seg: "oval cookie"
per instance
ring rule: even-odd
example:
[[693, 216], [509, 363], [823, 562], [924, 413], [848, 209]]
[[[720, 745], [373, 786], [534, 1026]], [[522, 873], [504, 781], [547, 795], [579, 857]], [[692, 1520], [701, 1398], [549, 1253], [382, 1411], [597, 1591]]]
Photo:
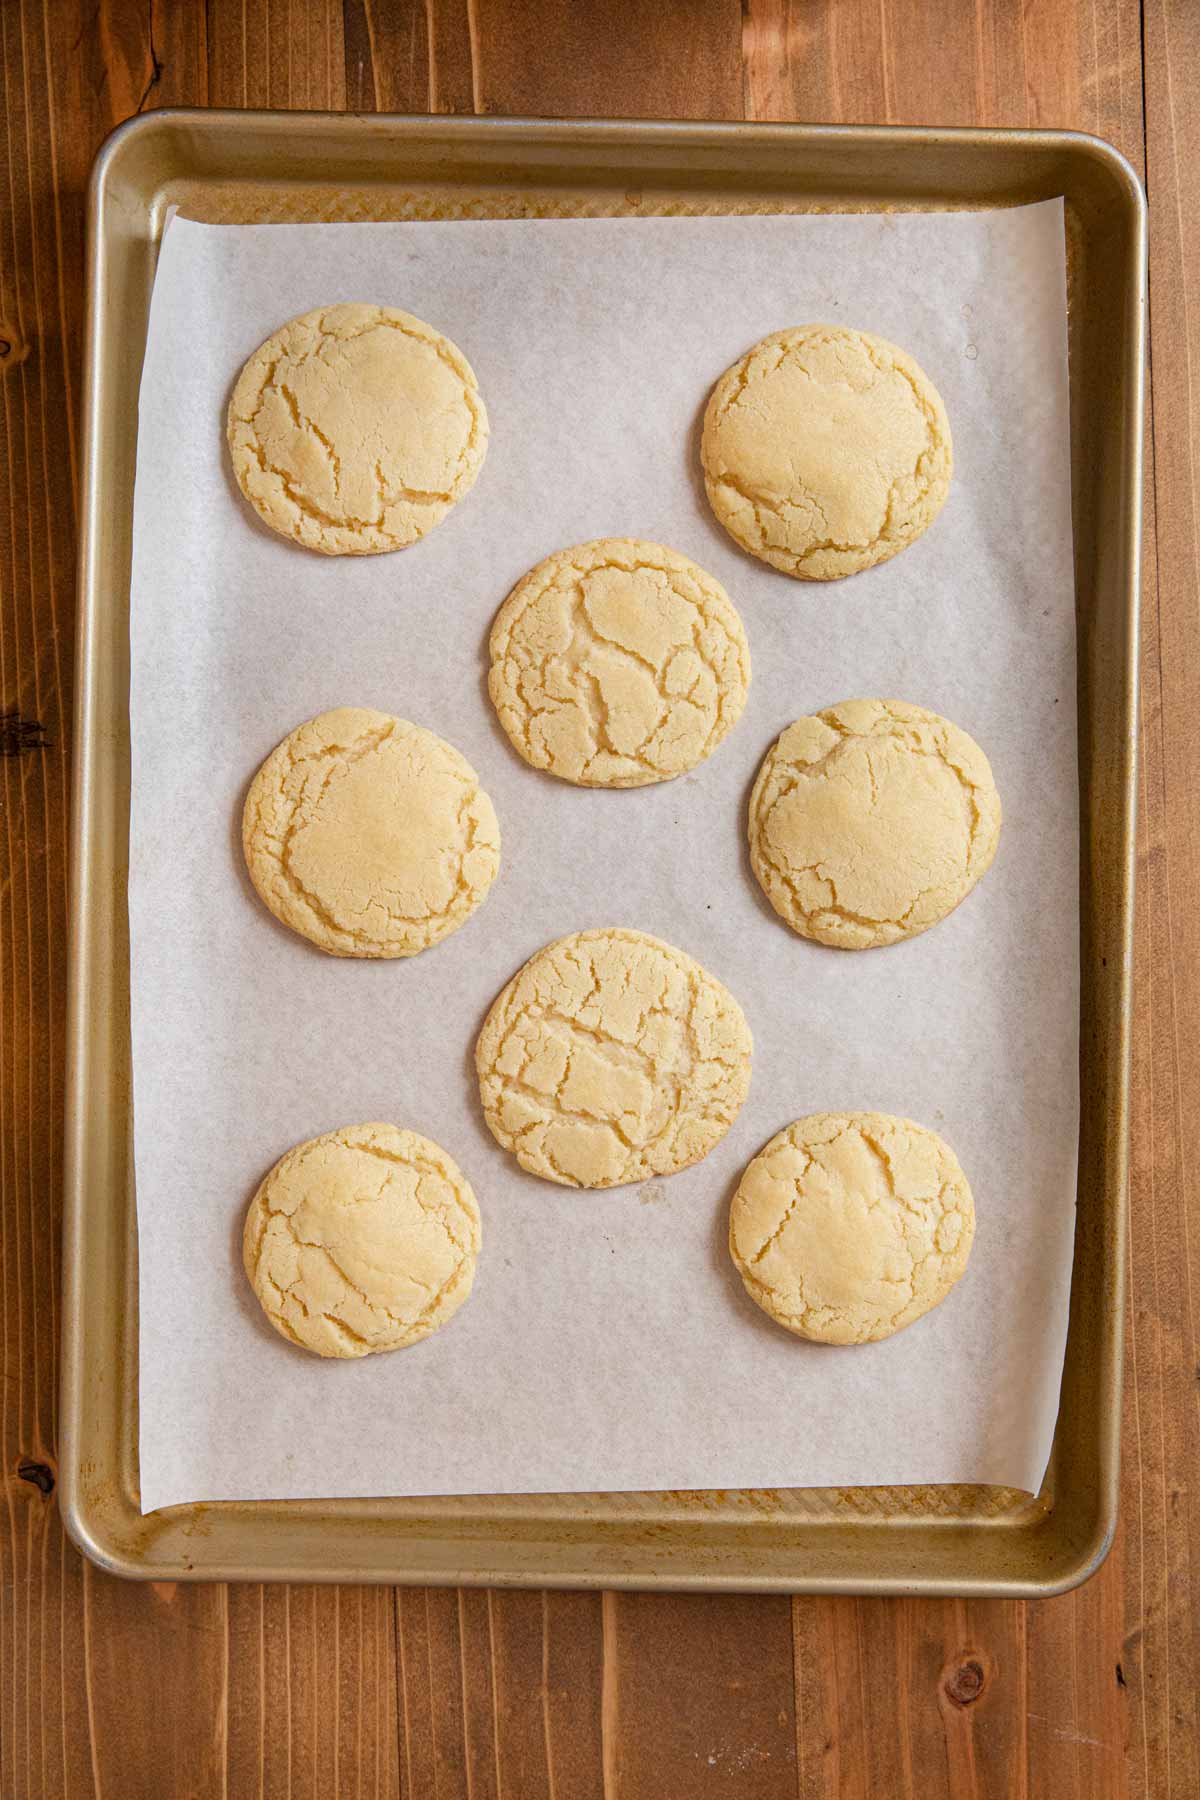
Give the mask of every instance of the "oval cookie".
[[339, 1128], [291, 1149], [269, 1172], [248, 1208], [243, 1237], [245, 1272], [269, 1322], [288, 1340], [325, 1357], [354, 1358], [413, 1345], [447, 1323], [471, 1292], [481, 1237], [480, 1215], [472, 1189], [453, 1159], [432, 1140], [383, 1122]]
[[352, 957], [407, 957], [432, 946], [460, 927], [483, 901], [499, 868], [500, 836], [495, 811], [473, 768], [457, 750], [428, 730], [370, 709], [343, 708], [324, 713], [293, 731], [265, 761], [248, 790], [243, 817], [243, 844], [248, 871], [261, 898], [279, 920], [330, 954]]
[[488, 441], [487, 415], [472, 368], [457, 347], [428, 324], [405, 312], [364, 303], [321, 307], [292, 320], [259, 347], [242, 369], [230, 402], [227, 430], [233, 469], [242, 492], [268, 526], [305, 547], [330, 555], [367, 555], [404, 548], [426, 534], [471, 488], [483, 463]]
[[527, 1170], [548, 1180], [577, 1187], [605, 1188], [673, 1173], [701, 1159], [724, 1135], [747, 1097], [753, 1040], [742, 1010], [726, 988], [684, 952], [635, 930], [599, 929], [560, 939], [535, 955], [506, 986], [492, 1006], [477, 1043], [476, 1062], [485, 1119], [494, 1136]]
[[798, 1120], [776, 1136], [748, 1165], [731, 1205], [729, 1251], [750, 1296], [770, 1317], [796, 1335], [829, 1344], [858, 1344], [886, 1338], [939, 1304], [964, 1272], [974, 1236], [975, 1220], [971, 1189], [952, 1149], [936, 1134], [906, 1119], [868, 1112], [814, 1115]]
[[797, 720], [782, 733], [763, 761], [749, 801], [748, 838], [753, 869], [772, 907], [798, 934], [841, 948], [859, 949], [888, 944], [927, 930], [959, 905], [989, 867], [1000, 839], [1001, 807], [988, 760], [974, 740], [944, 718], [900, 701], [858, 700]]
[[719, 582], [683, 555], [655, 543], [612, 538], [588, 542], [549, 556], [520, 581], [496, 615], [490, 639], [489, 691], [505, 730], [520, 755], [532, 766], [579, 785], [624, 788], [668, 780], [706, 759], [736, 723], [745, 704], [750, 677], [749, 651], [740, 617]]
[[708, 497], [718, 521], [745, 550], [795, 578], [826, 581], [851, 574], [891, 558], [928, 528], [946, 500], [952, 471], [951, 431], [940, 395], [916, 362], [899, 347], [869, 333], [828, 325], [807, 325], [779, 332], [760, 341], [718, 380], [705, 412], [701, 454]]

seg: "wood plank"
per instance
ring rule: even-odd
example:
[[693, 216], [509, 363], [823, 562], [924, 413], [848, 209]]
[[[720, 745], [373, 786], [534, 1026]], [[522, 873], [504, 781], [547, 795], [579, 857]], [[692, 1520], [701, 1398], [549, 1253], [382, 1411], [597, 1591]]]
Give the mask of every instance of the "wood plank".
[[474, 54], [476, 27], [472, 0], [345, 0], [345, 59], [348, 102], [358, 110], [467, 114], [480, 110]]
[[533, 0], [469, 0], [474, 32], [476, 108], [478, 112], [564, 116], [722, 118], [742, 116], [741, 13], [736, 0], [658, 0], [654, 6], [625, 5], [624, 0]]
[[347, 104], [357, 111], [404, 112], [432, 111], [430, 68], [430, 21], [445, 15], [446, 8], [433, 0], [429, 8], [418, 0], [346, 0], [344, 11], [345, 69]]
[[[82, 297], [79, 194], [64, 183], [113, 121], [111, 93], [127, 94], [139, 65], [135, 31], [113, 35], [102, 12], [89, 28], [73, 7], [53, 10], [54, 47], [40, 6], [0, 7], [0, 80], [5, 128], [0, 140], [0, 755], [0, 1274], [3, 1285], [4, 1377], [0, 1402], [5, 1510], [0, 1535], [0, 1793], [45, 1797], [89, 1791], [94, 1773], [88, 1714], [89, 1668], [83, 1625], [88, 1595], [82, 1564], [62, 1538], [54, 1499], [66, 908], [66, 844], [74, 594], [76, 390]], [[93, 46], [104, 33], [115, 46], [111, 74], [70, 106], [64, 89], [92, 64]]]
[[797, 1791], [795, 1703], [791, 1664], [792, 1633], [789, 1601], [782, 1597], [625, 1594], [605, 1596], [604, 1665], [605, 1800], [699, 1800], [702, 1795], [735, 1793], [739, 1800], [791, 1800]]
[[746, 116], [819, 122], [1072, 127], [1105, 134], [1138, 164], [1142, 153], [1139, 8], [1132, 0], [1086, 0], [1023, 8], [1013, 0], [979, 0], [970, 8], [945, 0], [924, 6], [893, 0], [746, 0], [744, 41]]
[[528, 1800], [604, 1800], [601, 1708], [603, 1643], [600, 1595], [402, 1590], [395, 1597], [401, 1645], [401, 1714], [406, 1799], [466, 1794], [473, 1800], [498, 1800], [505, 1794]]
[[1194, 1473], [1200, 1464], [1200, 1234], [1197, 1230], [1196, 1173], [1200, 1163], [1200, 791], [1195, 721], [1200, 700], [1200, 395], [1195, 382], [1200, 336], [1200, 14], [1177, 0], [1151, 0], [1145, 8], [1147, 187], [1152, 201], [1150, 277], [1153, 392], [1153, 481], [1158, 555], [1147, 571], [1143, 612], [1143, 764], [1140, 840], [1143, 903], [1139, 934], [1140, 1007], [1136, 1054], [1136, 1156], [1132, 1196], [1130, 1405], [1127, 1409], [1129, 1552], [1128, 1631], [1120, 1659], [1134, 1708], [1132, 1765], [1138, 1790], [1175, 1798], [1200, 1792], [1196, 1689], [1200, 1657], [1200, 1498]]
[[[85, 1572], [82, 1623], [85, 1652], [85, 1694], [92, 1735], [92, 1764], [97, 1792], [125, 1796], [130, 1800], [159, 1800], [163, 1794], [219, 1792], [225, 1763], [227, 1649], [224, 1587], [188, 1588], [176, 1584], [157, 1584], [133, 1590], [89, 1567]], [[138, 1674], [131, 1681], [131, 1658]]]
[[223, 1617], [220, 1639], [227, 1660], [218, 1716], [222, 1756], [211, 1787], [198, 1786], [197, 1793], [251, 1792], [272, 1800], [325, 1800], [325, 1796], [352, 1796], [356, 1800], [394, 1800], [400, 1791], [393, 1606], [391, 1593], [380, 1589], [237, 1585], [210, 1589], [222, 1599]]
[[[1030, 1792], [1024, 1784], [1027, 1751], [1026, 1608], [1015, 1602], [798, 1599], [793, 1601], [798, 1772], [800, 1800], [869, 1800], [884, 1794], [903, 1800], [959, 1800], [962, 1795], [1004, 1799]], [[1077, 1790], [1067, 1785], [1054, 1791], [1068, 1796]]]
[[[216, 106], [338, 110], [346, 106], [344, 21], [340, 0], [208, 0], [206, 29], [208, 62], [207, 104]], [[185, 0], [184, 10], [193, 10], [190, 0]]]

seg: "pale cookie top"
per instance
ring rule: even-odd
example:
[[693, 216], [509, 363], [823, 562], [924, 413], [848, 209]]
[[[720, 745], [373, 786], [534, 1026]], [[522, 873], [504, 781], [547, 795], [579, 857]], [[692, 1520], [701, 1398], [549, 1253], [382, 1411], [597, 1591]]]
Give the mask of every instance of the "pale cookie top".
[[384, 1122], [343, 1127], [293, 1148], [270, 1171], [251, 1202], [244, 1227], [243, 1252], [245, 1271], [270, 1323], [289, 1341], [327, 1357], [352, 1358], [411, 1345], [444, 1325], [470, 1295], [481, 1238], [480, 1215], [472, 1189], [451, 1157], [432, 1140]]
[[228, 436], [234, 473], [244, 494], [269, 526], [308, 548], [332, 555], [374, 554], [404, 548], [426, 534], [473, 485], [486, 454], [489, 423], [473, 369], [455, 345], [423, 321], [401, 311], [366, 304], [344, 304], [315, 309], [287, 323], [252, 355], [238, 378], [229, 407]]
[[493, 1005], [477, 1043], [476, 1061], [485, 1118], [494, 1136], [527, 1170], [548, 1180], [586, 1188], [611, 1187], [677, 1171], [702, 1158], [723, 1136], [747, 1098], [753, 1041], [741, 1007], [725, 987], [691, 958], [674, 947], [633, 930], [598, 929], [563, 938], [540, 951], [512, 979]]
[[736, 723], [744, 707], [750, 676], [750, 654], [739, 615], [719, 582], [687, 558], [658, 544], [610, 537], [551, 554], [520, 581], [496, 615], [490, 640], [489, 690], [505, 730], [521, 756], [535, 767], [582, 786], [631, 787], [670, 779], [705, 759]]
[[743, 548], [793, 577], [822, 581], [841, 577], [885, 561], [928, 528], [946, 500], [952, 469], [951, 435], [942, 400], [913, 358], [885, 339], [837, 326], [807, 325], [776, 333], [757, 344], [718, 380], [706, 408], [701, 451], [708, 497], [718, 519]]
[[330, 954], [357, 957], [405, 957], [432, 946], [457, 929], [484, 900], [500, 864], [500, 832], [494, 809], [473, 768], [457, 750], [428, 730], [371, 709], [343, 708], [322, 714], [293, 731], [264, 762], [248, 790], [243, 817], [243, 843], [248, 870], [259, 895], [277, 918]]
[[747, 1167], [731, 1206], [729, 1249], [749, 1294], [775, 1321], [801, 1337], [832, 1344], [856, 1344], [886, 1338], [942, 1301], [965, 1269], [975, 1233], [974, 1205], [970, 1187], [953, 1151], [937, 1134], [905, 1119], [869, 1112], [815, 1115], [798, 1120], [779, 1133]]
[[782, 733], [763, 761], [751, 795], [748, 832], [752, 867], [772, 907], [799, 934], [842, 948], [862, 949], [917, 935], [942, 919], [970, 892], [995, 857], [1001, 823], [1001, 805], [986, 756], [972, 738], [942, 717], [897, 700], [856, 700], [798, 720]]

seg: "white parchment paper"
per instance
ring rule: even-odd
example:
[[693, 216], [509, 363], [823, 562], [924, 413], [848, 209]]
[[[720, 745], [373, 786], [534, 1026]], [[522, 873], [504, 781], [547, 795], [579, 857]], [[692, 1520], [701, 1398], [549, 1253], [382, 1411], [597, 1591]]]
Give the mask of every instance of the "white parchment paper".
[[[1057, 202], [985, 214], [236, 227], [173, 222], [159, 260], [141, 394], [132, 593], [130, 908], [140, 1284], [140, 1452], [143, 1507], [200, 1499], [974, 1481], [1038, 1487], [1057, 1409], [1070, 1277], [1077, 1142], [1077, 769], [1062, 206]], [[525, 958], [557, 935], [612, 922], [676, 942], [734, 989], [756, 1036], [752, 1094], [725, 1141], [696, 1168], [644, 1187], [588, 1194], [539, 1183], [498, 1149], [483, 1126], [471, 1069], [471, 1048], [490, 1000]], [[506, 744], [483, 687], [488, 623], [515, 579], [548, 552], [599, 535], [635, 535], [677, 546], [719, 576], [743, 614], [755, 665], [749, 705], [733, 736], [693, 775], [631, 792], [584, 792], [529, 770]], [[422, 544], [394, 556], [325, 560], [261, 528], [232, 485], [222, 431], [229, 389], [244, 359], [281, 321], [318, 304], [362, 298], [404, 307], [447, 331], [474, 363], [492, 420], [491, 449], [475, 491]], [[947, 508], [926, 536], [887, 565], [839, 584], [798, 584], [741, 554], [709, 515], [697, 474], [697, 426], [712, 381], [762, 334], [811, 319], [857, 324], [908, 347], [940, 388], [953, 426], [957, 472]], [[398, 963], [332, 960], [277, 925], [254, 898], [240, 859], [239, 817], [246, 783], [279, 738], [312, 714], [344, 703], [382, 708], [437, 730], [478, 767], [502, 821], [502, 872], [483, 910], [438, 949]], [[792, 718], [851, 696], [904, 697], [952, 717], [987, 749], [1006, 809], [997, 863], [965, 906], [913, 943], [850, 955], [795, 938], [761, 901], [743, 849], [747, 792], [765, 748]], [[979, 1229], [968, 1273], [945, 1305], [889, 1342], [846, 1350], [809, 1345], [772, 1326], [744, 1295], [724, 1249], [728, 1202], [743, 1164], [788, 1120], [817, 1109], [895, 1110], [942, 1131], [975, 1188]], [[353, 1363], [323, 1362], [289, 1347], [264, 1324], [239, 1268], [242, 1214], [259, 1179], [284, 1149], [340, 1123], [373, 1119], [414, 1127], [443, 1143], [470, 1176], [482, 1208], [485, 1242], [473, 1298], [449, 1327], [415, 1349]]]

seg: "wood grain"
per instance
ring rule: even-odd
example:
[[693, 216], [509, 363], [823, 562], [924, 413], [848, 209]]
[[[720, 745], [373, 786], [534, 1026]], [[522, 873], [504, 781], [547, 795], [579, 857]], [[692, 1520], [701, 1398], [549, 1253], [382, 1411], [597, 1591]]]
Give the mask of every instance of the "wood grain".
[[1121, 1660], [1133, 1707], [1133, 1773], [1146, 1792], [1182, 1797], [1200, 1792], [1197, 1693], [1200, 1658], [1200, 1326], [1200, 1238], [1196, 1178], [1200, 1160], [1200, 809], [1195, 708], [1200, 704], [1200, 391], [1193, 372], [1200, 367], [1200, 12], [1184, 0], [1152, 0], [1145, 8], [1146, 175], [1152, 207], [1151, 305], [1154, 556], [1147, 565], [1143, 604], [1143, 751], [1140, 833], [1141, 909], [1139, 939], [1130, 1322], [1125, 1446], [1128, 1588]]
[[[343, 0], [6, 0], [0, 7], [0, 416], [0, 1199], [2, 1203], [4, 1520], [0, 1535], [0, 1794], [6, 1796], [430, 1796], [432, 1800], [691, 1800], [708, 1792], [808, 1800], [1151, 1796], [1179, 1800], [1200, 1793], [1196, 1692], [1200, 1663], [1200, 1370], [1196, 1172], [1200, 1164], [1200, 383], [1200, 9], [1188, 0], [721, 0]], [[164, 104], [1070, 125], [1112, 138], [1146, 177], [1151, 198], [1152, 411], [1147, 516], [1131, 1276], [1122, 1532], [1107, 1565], [1081, 1592], [1043, 1605], [121, 1585], [85, 1566], [63, 1540], [53, 1502], [69, 729], [81, 329], [83, 197], [90, 160], [107, 130], [134, 111]]]

